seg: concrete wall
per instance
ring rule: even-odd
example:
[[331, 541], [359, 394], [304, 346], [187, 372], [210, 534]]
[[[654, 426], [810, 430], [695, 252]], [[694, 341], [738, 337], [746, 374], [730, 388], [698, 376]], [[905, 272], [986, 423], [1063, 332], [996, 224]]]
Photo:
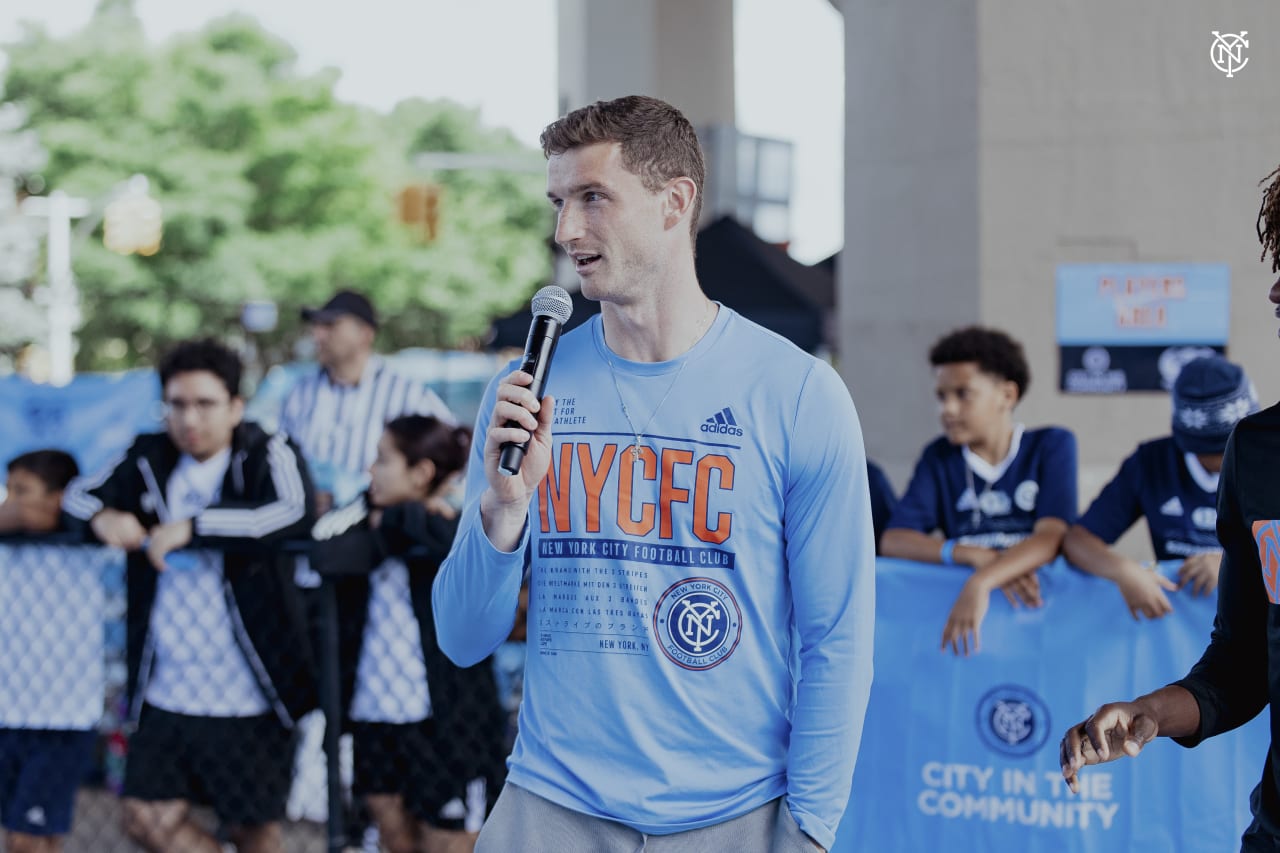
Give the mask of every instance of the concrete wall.
[[846, 49], [845, 232], [838, 287], [840, 371], [853, 393], [870, 451], [901, 489], [918, 451], [938, 428], [925, 349], [944, 330], [981, 320], [977, 0], [877, 0], [844, 5]]
[[734, 122], [733, 0], [560, 0], [558, 9], [560, 106], [562, 113], [593, 102], [633, 94], [649, 94], [679, 107], [695, 126]]
[[[1265, 402], [1280, 399], [1280, 344], [1266, 293], [1275, 276], [1261, 263], [1254, 228], [1260, 179], [1280, 163], [1280, 4], [1271, 0], [1125, 0], [1040, 0], [1030, 3], [1007, 0], [845, 0], [846, 64], [846, 243], [839, 280], [842, 370], [862, 413], [869, 447], [901, 489], [921, 446], [938, 432], [925, 353], [935, 337], [971, 321], [1003, 327], [1022, 340], [1032, 364], [1033, 385], [1018, 414], [1029, 425], [1056, 423], [1075, 429], [1081, 446], [1081, 499], [1087, 503], [1138, 441], [1168, 432], [1169, 402], [1164, 393], [1098, 397], [1058, 394], [1053, 277], [1057, 264], [1082, 262], [1220, 262], [1230, 264], [1232, 279], [1230, 357], [1246, 365]], [[1249, 64], [1230, 80], [1210, 63], [1211, 31], [1236, 32], [1250, 31]]]

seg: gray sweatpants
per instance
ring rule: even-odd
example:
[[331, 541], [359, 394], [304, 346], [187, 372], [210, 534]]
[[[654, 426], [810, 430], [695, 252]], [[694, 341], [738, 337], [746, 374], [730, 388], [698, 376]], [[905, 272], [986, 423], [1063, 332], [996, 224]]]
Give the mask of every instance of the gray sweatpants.
[[590, 816], [566, 808], [507, 782], [481, 831], [475, 853], [670, 853], [713, 853], [718, 850], [736, 853], [813, 853], [818, 846], [802, 832], [782, 797], [738, 817], [716, 825], [665, 835], [647, 835], [620, 823]]

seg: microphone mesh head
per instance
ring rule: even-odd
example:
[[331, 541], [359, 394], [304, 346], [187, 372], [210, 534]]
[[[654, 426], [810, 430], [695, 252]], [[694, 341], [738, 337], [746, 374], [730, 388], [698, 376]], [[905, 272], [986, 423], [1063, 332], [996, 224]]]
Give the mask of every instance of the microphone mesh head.
[[534, 317], [545, 316], [555, 319], [561, 325], [567, 322], [572, 312], [572, 301], [570, 295], [564, 288], [553, 285], [542, 287], [532, 298], [532, 312]]

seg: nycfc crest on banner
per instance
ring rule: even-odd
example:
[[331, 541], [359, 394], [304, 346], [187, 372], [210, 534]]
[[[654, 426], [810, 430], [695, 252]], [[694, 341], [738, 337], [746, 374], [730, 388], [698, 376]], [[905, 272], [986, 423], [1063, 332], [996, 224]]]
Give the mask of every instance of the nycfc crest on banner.
[[998, 752], [1013, 756], [1026, 756], [1034, 754], [1047, 740], [1050, 729], [1050, 715], [1044, 702], [1032, 690], [1014, 685], [1000, 685], [987, 692], [978, 705], [976, 722], [979, 734], [987, 745]]

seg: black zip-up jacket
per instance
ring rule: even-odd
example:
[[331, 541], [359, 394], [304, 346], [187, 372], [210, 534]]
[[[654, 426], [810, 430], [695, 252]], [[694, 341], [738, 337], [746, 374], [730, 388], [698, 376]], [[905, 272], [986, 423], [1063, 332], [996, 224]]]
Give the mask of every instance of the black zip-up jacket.
[[1239, 421], [1228, 443], [1221, 472], [1217, 528], [1224, 551], [1219, 575], [1218, 608], [1210, 643], [1190, 673], [1176, 684], [1190, 691], [1200, 707], [1200, 728], [1194, 735], [1174, 740], [1185, 746], [1194, 746], [1205, 738], [1231, 730], [1251, 720], [1270, 703], [1271, 740], [1262, 776], [1250, 799], [1254, 820], [1242, 838], [1242, 851], [1280, 851], [1280, 603], [1280, 457], [1280, 406], [1274, 406]]
[[[217, 550], [224, 553], [223, 591], [236, 644], [244, 655], [278, 719], [287, 727], [317, 705], [315, 667], [298, 590], [293, 582], [295, 556], [278, 551], [275, 546], [285, 539], [306, 539], [314, 516], [313, 489], [301, 455], [283, 433], [270, 435], [253, 423], [241, 423], [233, 433], [230, 461], [219, 501], [194, 518], [191, 548]], [[118, 464], [94, 478], [74, 481], [64, 496], [64, 511], [85, 523], [85, 536], [93, 538], [86, 522], [105, 508], [131, 513], [148, 529], [161, 522], [158, 508], [164, 505], [166, 486], [182, 454], [166, 433], [140, 434]], [[158, 576], [143, 550], [128, 554], [126, 656], [130, 722], [136, 724], [145, 694], [154, 652], [150, 626]]]
[[506, 714], [501, 705], [490, 659], [468, 668], [457, 667], [443, 652], [436, 641], [431, 595], [432, 584], [457, 532], [457, 521], [428, 511], [422, 503], [405, 503], [385, 509], [377, 530], [369, 528], [366, 498], [324, 516], [316, 525], [312, 566], [335, 583], [339, 616], [340, 691], [343, 721], [347, 724], [368, 615], [370, 591], [369, 574], [391, 556], [401, 558], [408, 568], [411, 604], [419, 627], [437, 743], [457, 747], [445, 763], [461, 778], [487, 778], [495, 795], [505, 774], [505, 740]]

